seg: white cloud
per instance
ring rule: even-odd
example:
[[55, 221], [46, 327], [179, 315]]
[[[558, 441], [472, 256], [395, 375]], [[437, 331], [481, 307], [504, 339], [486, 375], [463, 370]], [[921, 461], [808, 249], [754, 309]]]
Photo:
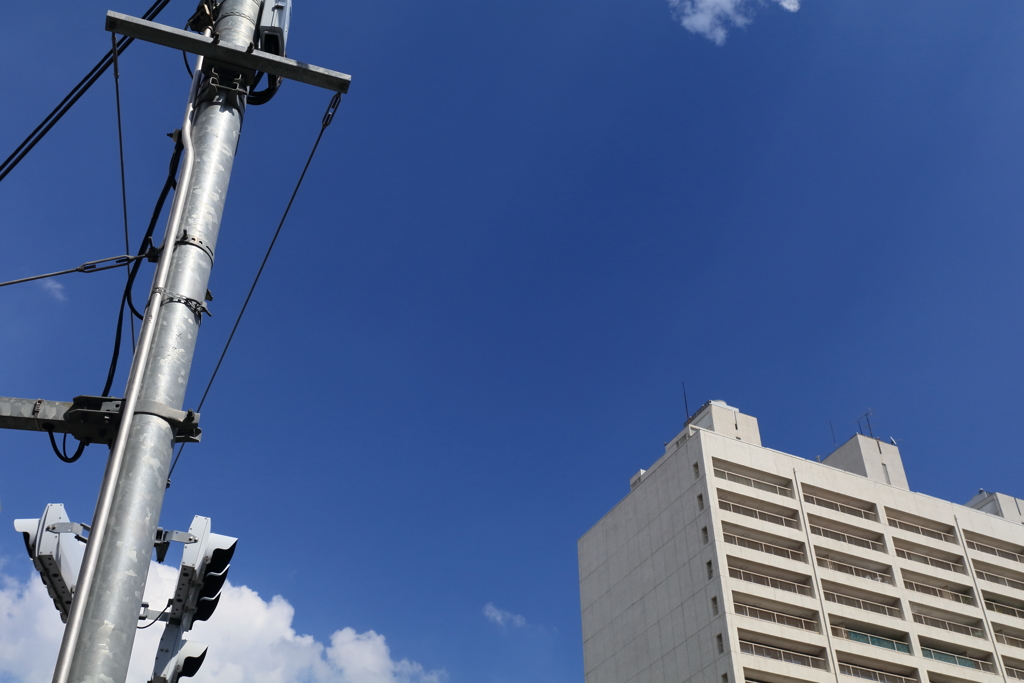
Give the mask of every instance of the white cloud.
[[62, 302], [67, 300], [67, 296], [65, 293], [65, 289], [64, 285], [52, 279], [46, 279], [40, 281], [41, 286], [55, 299]]
[[[744, 27], [750, 23], [751, 17], [747, 9], [750, 4], [749, 0], [667, 0], [684, 28], [692, 32], [705, 36], [720, 46], [724, 44], [729, 26]], [[800, 0], [773, 0], [790, 12], [797, 12], [800, 7]]]
[[487, 619], [501, 626], [511, 626], [519, 628], [525, 627], [527, 624], [525, 617], [498, 608], [492, 603], [487, 603], [483, 609], [483, 613]]
[[[393, 659], [384, 636], [372, 631], [359, 634], [349, 627], [335, 632], [326, 646], [311, 636], [298, 634], [292, 627], [294, 608], [280, 595], [266, 602], [252, 589], [227, 583], [217, 612], [210, 621], [198, 623], [186, 638], [209, 645], [208, 655], [199, 673], [191, 680], [200, 683], [441, 683], [448, 678], [443, 670], [427, 671], [417, 662]], [[16, 683], [49, 683], [64, 627], [42, 583], [34, 576], [26, 583], [0, 576], [0, 680]], [[138, 632], [127, 680], [149, 681], [163, 623]], [[145, 596], [153, 609], [162, 609], [178, 574], [176, 568], [153, 564]]]

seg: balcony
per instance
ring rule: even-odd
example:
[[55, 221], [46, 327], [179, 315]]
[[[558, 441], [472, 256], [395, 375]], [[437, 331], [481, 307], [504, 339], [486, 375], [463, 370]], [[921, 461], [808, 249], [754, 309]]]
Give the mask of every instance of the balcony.
[[832, 635], [836, 637], [852, 641], [866, 644], [908, 654], [912, 653], [910, 647], [907, 643], [856, 631], [837, 626], [831, 626]]
[[760, 490], [792, 498], [793, 494], [791, 488], [770, 483], [766, 481], [742, 475], [715, 467], [714, 472], [715, 476], [736, 483], [751, 487]]
[[769, 587], [776, 589], [808, 596], [814, 595], [810, 587], [793, 582], [757, 573], [734, 567], [729, 567], [729, 576], [732, 578]]
[[1004, 664], [1004, 666], [1007, 676], [1020, 680], [1024, 681], [1024, 670], [1012, 667]]
[[996, 673], [995, 667], [992, 663], [964, 656], [936, 650], [922, 646], [921, 650], [924, 657], [935, 660], [963, 667], [984, 671], [990, 673]]
[[801, 653], [763, 645], [748, 641], [740, 640], [740, 652], [752, 655], [824, 670], [828, 671], [826, 660], [820, 657], [812, 656]]
[[983, 629], [941, 619], [914, 612], [912, 615], [913, 620], [917, 623], [943, 629], [952, 632], [983, 639], [985, 637]]
[[895, 585], [895, 582], [892, 576], [875, 571], [840, 562], [823, 557], [816, 557], [817, 564], [821, 567], [844, 573], [858, 577], [886, 584]]
[[939, 540], [958, 545], [956, 537], [951, 534], [924, 527], [902, 520], [888, 517], [889, 526]]
[[839, 672], [844, 675], [855, 677], [872, 681], [876, 683], [918, 683], [917, 679], [878, 670], [866, 668], [844, 663], [839, 663]]
[[969, 540], [966, 540], [967, 547], [974, 550], [1017, 562], [1024, 564], [1024, 555], [1019, 554], [1001, 549], [988, 545]]
[[1011, 606], [989, 600], [984, 601], [985, 606], [988, 610], [1024, 619], [1024, 611]]
[[730, 533], [723, 533], [723, 537], [726, 542], [735, 545], [801, 562], [806, 562], [806, 557], [803, 552], [783, 547]]
[[872, 511], [859, 508], [841, 503], [817, 496], [805, 493], [804, 498], [805, 502], [837, 511], [846, 514], [874, 521], [878, 521], [877, 515]]
[[976, 574], [978, 578], [1019, 590], [1024, 590], [1024, 582], [1023, 582], [996, 574], [976, 569]]
[[898, 608], [886, 605], [825, 590], [823, 593], [825, 600], [863, 610], [886, 615], [898, 618], [902, 618], [901, 612]]
[[800, 529], [799, 523], [796, 520], [752, 508], [732, 502], [719, 499], [719, 507], [722, 509], [763, 521], [795, 529]]
[[834, 540], [884, 553], [886, 547], [881, 543], [857, 536], [810, 524], [810, 530], [813, 534]]
[[745, 616], [786, 626], [814, 632], [820, 632], [817, 622], [810, 620], [781, 613], [749, 605], [734, 603], [734, 609], [736, 613]]
[[1024, 649], [1024, 640], [1011, 636], [1006, 635], [1000, 632], [996, 632], [994, 635], [996, 641], [1003, 644], [1018, 648]]
[[907, 589], [960, 603], [970, 605], [975, 605], [973, 598], [969, 595], [951, 591], [946, 589], [919, 583], [904, 579], [904, 585]]
[[949, 571], [965, 574], [966, 572], [961, 565], [917, 552], [896, 548], [894, 553], [900, 558], [928, 565]]

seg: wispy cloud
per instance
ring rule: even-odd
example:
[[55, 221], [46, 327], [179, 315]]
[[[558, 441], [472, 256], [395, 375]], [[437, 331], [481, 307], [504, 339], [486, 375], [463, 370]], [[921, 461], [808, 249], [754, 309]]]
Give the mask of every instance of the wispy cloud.
[[[373, 631], [358, 633], [353, 628], [341, 628], [325, 644], [308, 635], [300, 635], [292, 628], [294, 609], [281, 595], [264, 601], [253, 589], [227, 583], [215, 617], [197, 625], [187, 638], [209, 645], [207, 657], [196, 680], [218, 683], [296, 683], [442, 683], [448, 679], [444, 670], [429, 671], [417, 662], [393, 657], [384, 636]], [[64, 627], [43, 584], [35, 577], [25, 583], [0, 575], [0, 680], [13, 683], [49, 683]], [[138, 633], [127, 680], [149, 680], [162, 628], [158, 625]], [[150, 605], [163, 605], [172, 593], [177, 574], [176, 568], [153, 564], [145, 596]]]
[[65, 293], [65, 289], [64, 285], [52, 279], [46, 279], [40, 281], [41, 286], [55, 299], [62, 302], [67, 300], [67, 296]]
[[[706, 37], [719, 45], [724, 44], [730, 27], [746, 27], [751, 21], [751, 0], [667, 0], [683, 27], [692, 32]], [[800, 0], [772, 0], [788, 11], [795, 12], [800, 9]], [[766, 0], [758, 0], [763, 5]]]
[[492, 603], [487, 603], [483, 609], [484, 616], [489, 620], [501, 626], [509, 626], [517, 628], [525, 627], [527, 624], [525, 617], [498, 608]]

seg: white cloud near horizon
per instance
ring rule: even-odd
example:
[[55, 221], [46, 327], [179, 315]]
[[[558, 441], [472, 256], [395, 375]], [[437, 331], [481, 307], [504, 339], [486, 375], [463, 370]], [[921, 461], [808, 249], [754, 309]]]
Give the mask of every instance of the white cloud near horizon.
[[[748, 7], [752, 4], [751, 0], [668, 0], [670, 6], [683, 27], [692, 32], [706, 37], [719, 45], [724, 44], [730, 27], [745, 27], [752, 21]], [[800, 9], [800, 0], [772, 0], [788, 11], [795, 12]], [[759, 0], [763, 5], [766, 0]]]
[[[218, 610], [210, 621], [197, 624], [186, 638], [209, 645], [207, 658], [193, 681], [203, 683], [442, 683], [448, 678], [444, 670], [428, 671], [417, 662], [393, 659], [384, 636], [371, 630], [361, 634], [348, 627], [334, 632], [327, 644], [319, 642], [312, 636], [297, 634], [292, 627], [294, 608], [280, 595], [266, 601], [250, 588], [226, 583]], [[0, 576], [0, 680], [21, 683], [49, 683], [64, 627], [41, 581], [33, 575], [26, 584], [6, 576]], [[138, 632], [127, 680], [149, 681], [163, 623]], [[178, 572], [176, 568], [153, 564], [145, 595], [152, 608], [160, 609], [170, 595]]]
[[483, 609], [484, 616], [489, 620], [501, 626], [510, 626], [518, 628], [524, 628], [527, 624], [525, 617], [498, 608], [492, 603], [487, 603]]
[[44, 290], [48, 293], [56, 300], [62, 302], [67, 300], [67, 297], [64, 285], [52, 279], [47, 279], [40, 281], [40, 283]]

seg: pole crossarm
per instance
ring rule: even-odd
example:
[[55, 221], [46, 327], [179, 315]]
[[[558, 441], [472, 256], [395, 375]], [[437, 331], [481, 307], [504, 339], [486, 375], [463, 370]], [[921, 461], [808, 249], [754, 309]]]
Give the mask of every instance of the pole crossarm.
[[209, 59], [233, 65], [245, 70], [278, 76], [336, 92], [347, 93], [352, 76], [257, 50], [247, 52], [218, 42], [213, 38], [141, 19], [113, 11], [108, 11], [106, 17], [106, 31], [118, 34], [203, 56]]
[[[48, 401], [41, 399], [24, 399], [0, 397], [0, 429], [7, 429], [68, 434], [83, 442], [110, 445], [113, 441], [122, 418], [123, 398], [79, 396], [72, 402]], [[200, 415], [191, 411], [179, 411], [152, 401], [139, 401], [134, 413], [158, 416], [167, 421], [175, 431], [175, 443], [198, 443], [201, 437], [201, 430], [198, 425]]]

